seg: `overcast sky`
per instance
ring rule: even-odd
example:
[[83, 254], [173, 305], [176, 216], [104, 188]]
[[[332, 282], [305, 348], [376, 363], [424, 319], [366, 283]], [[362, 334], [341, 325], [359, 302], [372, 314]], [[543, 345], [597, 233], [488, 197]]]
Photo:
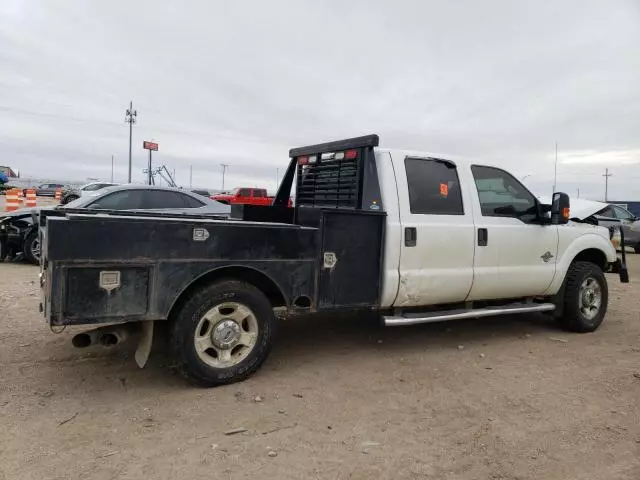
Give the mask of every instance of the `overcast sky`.
[[110, 178], [112, 153], [116, 159], [116, 181], [127, 180], [128, 130], [123, 114], [131, 99], [139, 114], [133, 137], [134, 180], [142, 181], [147, 153], [141, 148], [142, 140], [156, 140], [161, 146], [153, 161], [176, 170], [178, 182], [189, 185], [189, 166], [193, 164], [194, 186], [220, 188], [222, 163], [229, 164], [226, 187], [260, 183], [275, 189], [277, 170], [284, 171], [289, 147], [378, 132], [381, 145], [487, 159], [512, 171], [538, 194], [548, 194], [552, 189], [555, 141], [559, 144], [558, 189], [592, 198], [604, 197], [604, 168], [610, 168], [610, 197], [640, 200], [640, 4], [639, 0], [467, 1], [342, 0], [338, 1], [98, 0], [0, 0], [0, 163], [21, 171], [23, 175], [81, 180], [91, 177]]

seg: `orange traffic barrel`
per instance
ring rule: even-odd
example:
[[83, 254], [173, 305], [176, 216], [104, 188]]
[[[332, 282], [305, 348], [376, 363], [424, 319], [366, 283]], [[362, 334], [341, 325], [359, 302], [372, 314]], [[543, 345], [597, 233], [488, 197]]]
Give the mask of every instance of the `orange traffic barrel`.
[[62, 197], [62, 190], [61, 188], [57, 188], [55, 194], [55, 200], [60, 201]]
[[26, 194], [26, 196], [24, 204], [25, 207], [36, 207], [37, 205], [36, 189], [27, 189]]
[[20, 202], [19, 195], [20, 189], [11, 189], [6, 192], [5, 212], [6, 211], [8, 212], [17, 210], [20, 206]]

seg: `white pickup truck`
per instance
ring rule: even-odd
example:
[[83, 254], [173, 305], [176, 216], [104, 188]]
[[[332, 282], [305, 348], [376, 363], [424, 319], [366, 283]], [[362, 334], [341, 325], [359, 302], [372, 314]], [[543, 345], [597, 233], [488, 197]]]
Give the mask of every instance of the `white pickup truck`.
[[[73, 337], [76, 347], [117, 344], [134, 330], [143, 333], [135, 358], [142, 367], [148, 357], [155, 324], [169, 326], [170, 348], [180, 370], [193, 382], [208, 387], [240, 380], [257, 370], [267, 356], [276, 324], [282, 317], [323, 312], [375, 310], [389, 326], [506, 314], [545, 312], [556, 317], [562, 326], [574, 332], [593, 332], [605, 318], [609, 296], [604, 271], [614, 264], [626, 282], [626, 266], [617, 257], [607, 229], [584, 221], [570, 221], [569, 198], [563, 193], [554, 194], [553, 205], [543, 205], [514, 176], [500, 168], [422, 153], [379, 148], [377, 135], [291, 149], [288, 169], [272, 206], [236, 205], [230, 218], [74, 210], [43, 211], [41, 215], [43, 312], [51, 325], [104, 325]], [[287, 207], [294, 181], [296, 185], [295, 208]]]

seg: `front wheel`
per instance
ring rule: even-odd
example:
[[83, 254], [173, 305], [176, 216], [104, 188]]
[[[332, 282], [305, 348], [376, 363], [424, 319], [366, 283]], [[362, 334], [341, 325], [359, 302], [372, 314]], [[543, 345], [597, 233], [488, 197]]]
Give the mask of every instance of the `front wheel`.
[[75, 195], [70, 195], [62, 198], [60, 203], [61, 205], [65, 205], [73, 201], [78, 199], [79, 197]]
[[237, 280], [226, 280], [209, 285], [196, 292], [185, 302], [172, 320], [171, 335], [172, 351], [179, 370], [189, 381], [203, 387], [210, 387], [237, 382], [246, 378], [257, 370], [267, 358], [271, 346], [275, 321], [272, 306], [264, 294], [252, 285]]
[[600, 267], [592, 263], [579, 261], [571, 265], [567, 277], [565, 289], [564, 312], [559, 321], [562, 326], [570, 331], [582, 333], [595, 331], [603, 321], [608, 307], [608, 286], [605, 276]]

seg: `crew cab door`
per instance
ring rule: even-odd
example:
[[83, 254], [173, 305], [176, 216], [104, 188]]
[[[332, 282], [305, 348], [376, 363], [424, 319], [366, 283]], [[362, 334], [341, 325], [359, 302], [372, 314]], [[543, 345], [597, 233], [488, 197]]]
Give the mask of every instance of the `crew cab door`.
[[461, 182], [456, 164], [447, 160], [413, 157], [397, 158], [395, 153], [393, 160], [396, 176], [402, 233], [399, 268], [400, 281], [395, 306], [404, 307], [463, 301], [469, 293], [473, 278], [474, 228], [468, 188], [461, 188]]
[[475, 184], [475, 194], [473, 202], [475, 225], [475, 237], [474, 282], [467, 300], [502, 299], [541, 295], [550, 285], [555, 275], [558, 244], [558, 226], [543, 224], [538, 217], [537, 200], [520, 182], [507, 172], [497, 168], [473, 165], [471, 171]]

